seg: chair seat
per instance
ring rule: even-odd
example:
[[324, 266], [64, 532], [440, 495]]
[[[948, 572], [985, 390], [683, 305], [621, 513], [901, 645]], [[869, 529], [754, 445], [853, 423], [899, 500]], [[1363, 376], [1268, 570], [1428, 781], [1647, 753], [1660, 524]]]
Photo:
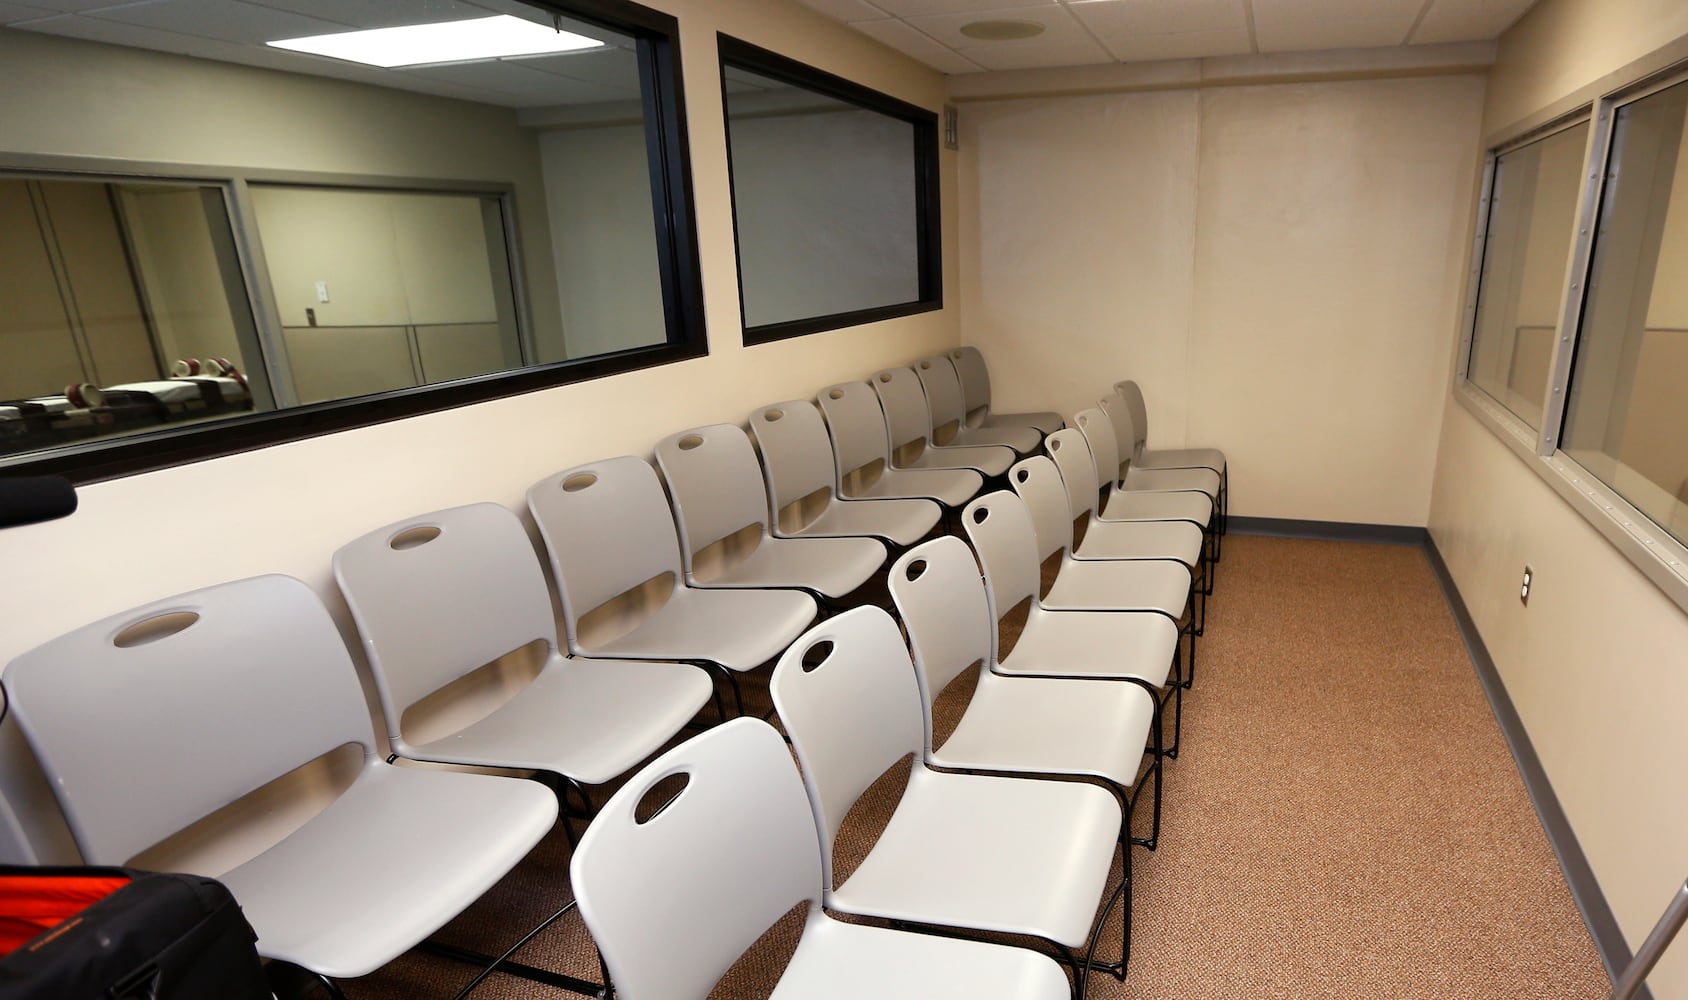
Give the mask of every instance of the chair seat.
[[981, 676], [963, 718], [943, 746], [931, 754], [932, 764], [951, 768], [1007, 772], [1092, 775], [1129, 789], [1137, 777], [1156, 708], [1148, 692], [1138, 684], [1058, 678], [1006, 677], [987, 673]]
[[[444, 762], [541, 770], [562, 774], [588, 785], [602, 784], [630, 769], [663, 745], [711, 698], [714, 684], [707, 673], [695, 666], [681, 663], [558, 657], [513, 698], [479, 721], [447, 737], [420, 745], [394, 746], [403, 756]], [[534, 756], [537, 748], [544, 748], [546, 756]]]
[[1007, 675], [1106, 678], [1137, 677], [1156, 687], [1164, 686], [1180, 639], [1177, 624], [1165, 615], [1149, 613], [1079, 613], [1033, 608], [1010, 654], [997, 662], [996, 672]]
[[888, 499], [929, 498], [950, 507], [962, 506], [976, 495], [983, 486], [983, 479], [978, 472], [970, 469], [930, 469], [902, 470], [886, 468], [871, 485], [846, 495], [846, 499]]
[[1146, 470], [1186, 468], [1204, 468], [1219, 472], [1225, 471], [1225, 456], [1219, 449], [1207, 448], [1186, 448], [1182, 449], [1145, 449], [1132, 465]]
[[1183, 614], [1190, 595], [1191, 573], [1187, 567], [1174, 560], [1107, 559], [1086, 561], [1070, 559], [1063, 560], [1053, 585], [1039, 603], [1049, 610], [1080, 611], [1135, 611], [1158, 612], [1176, 619]]
[[849, 500], [833, 499], [814, 520], [795, 533], [779, 533], [786, 538], [873, 536], [883, 538], [899, 546], [908, 546], [924, 537], [938, 522], [942, 515], [942, 509], [930, 500], [918, 499]]
[[260, 954], [299, 965], [332, 978], [362, 977], [404, 953], [485, 892], [550, 831], [558, 813], [555, 795], [536, 782], [466, 773], [396, 767], [372, 759], [345, 793], [285, 840], [218, 878], [227, 885], [257, 933]]
[[1076, 949], [1087, 941], [1102, 898], [1122, 823], [1121, 810], [1111, 793], [1091, 784], [935, 772], [917, 764], [894, 815], [862, 865], [831, 896], [834, 909], [856, 914], [1043, 937]]
[[1074, 553], [1084, 559], [1174, 559], [1192, 567], [1199, 562], [1203, 554], [1204, 534], [1201, 528], [1186, 521], [1099, 521], [1093, 517], [1088, 523], [1084, 537]]
[[998, 446], [953, 447], [949, 446], [935, 447], [928, 445], [912, 463], [896, 467], [905, 470], [976, 470], [986, 476], [999, 476], [1004, 474], [1015, 460], [1016, 456], [1012, 449]]
[[959, 427], [954, 436], [945, 446], [1000, 446], [1012, 448], [1018, 455], [1024, 456], [1036, 451], [1042, 444], [1044, 434], [1035, 427], [1028, 425], [1005, 426]]
[[1213, 515], [1213, 504], [1211, 499], [1199, 493], [1185, 492], [1151, 492], [1114, 490], [1109, 493], [1102, 509], [1100, 517], [1102, 521], [1179, 520], [1191, 521], [1200, 526], [1209, 525]]
[[1210, 469], [1141, 469], [1134, 466], [1129, 468], [1122, 485], [1124, 490], [1157, 492], [1174, 491], [1191, 491], [1205, 494], [1210, 498], [1216, 498], [1220, 487], [1219, 474]]
[[1064, 418], [1058, 413], [1047, 411], [1040, 412], [987, 413], [981, 422], [970, 422], [970, 426], [989, 427], [1002, 427], [1031, 426], [1046, 434], [1051, 434], [1065, 427]]
[[830, 918], [817, 909], [812, 910], [801, 940], [769, 1000], [859, 1000], [865, 996], [894, 1000], [977, 1000], [986, 996], [1003, 1000], [1067, 1000], [1071, 993], [1062, 968], [1047, 956], [1025, 949], [847, 923]]
[[613, 658], [707, 660], [740, 671], [751, 670], [780, 654], [813, 620], [818, 609], [810, 595], [794, 590], [708, 590], [676, 586], [667, 603], [628, 633], [590, 648], [576, 640], [577, 651], [583, 655]]
[[831, 597], [841, 597], [857, 589], [883, 566], [887, 553], [883, 543], [869, 537], [793, 539], [764, 536], [753, 552], [718, 575], [705, 580], [691, 579], [692, 586], [709, 589], [780, 587], [801, 587]]

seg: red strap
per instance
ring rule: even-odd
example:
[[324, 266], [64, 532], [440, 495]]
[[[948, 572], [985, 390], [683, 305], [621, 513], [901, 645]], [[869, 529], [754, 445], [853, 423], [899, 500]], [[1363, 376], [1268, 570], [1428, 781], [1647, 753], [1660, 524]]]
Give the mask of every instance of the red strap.
[[0, 956], [8, 954], [33, 938], [128, 884], [131, 880], [126, 876], [0, 875]]

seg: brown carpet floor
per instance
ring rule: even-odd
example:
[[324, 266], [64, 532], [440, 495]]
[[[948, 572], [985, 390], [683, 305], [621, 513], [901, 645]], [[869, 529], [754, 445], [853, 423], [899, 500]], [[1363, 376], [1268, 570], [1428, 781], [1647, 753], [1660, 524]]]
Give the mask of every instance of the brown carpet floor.
[[[1611, 990], [1423, 554], [1417, 548], [1243, 537], [1228, 536], [1192, 691], [1186, 694], [1182, 756], [1167, 763], [1162, 838], [1157, 852], [1136, 851], [1131, 968], [1127, 983], [1093, 974], [1090, 995], [1097, 1000], [1236, 998], [1602, 998]], [[556, 832], [511, 875], [437, 938], [486, 950], [499, 949], [567, 897], [568, 844]], [[451, 997], [474, 970], [413, 952], [367, 978], [341, 984], [351, 1000]], [[767, 996], [800, 925], [788, 916], [723, 980], [712, 996], [720, 1000]], [[590, 978], [598, 971], [585, 928], [573, 914], [530, 944], [518, 957], [535, 965]], [[840, 877], [851, 869], [895, 803], [895, 768], [852, 813], [839, 849]], [[496, 975], [474, 994], [488, 998], [572, 996], [514, 978]], [[1118, 955], [1118, 916], [1104, 932], [1103, 957]], [[967, 693], [952, 689], [941, 706], [948, 715]]]

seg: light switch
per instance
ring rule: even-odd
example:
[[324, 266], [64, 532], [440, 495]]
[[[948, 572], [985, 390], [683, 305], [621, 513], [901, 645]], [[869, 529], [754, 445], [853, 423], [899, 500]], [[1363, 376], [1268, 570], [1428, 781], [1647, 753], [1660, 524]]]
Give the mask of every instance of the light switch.
[[328, 303], [330, 300], [328, 287], [326, 281], [318, 281], [314, 283], [318, 303]]

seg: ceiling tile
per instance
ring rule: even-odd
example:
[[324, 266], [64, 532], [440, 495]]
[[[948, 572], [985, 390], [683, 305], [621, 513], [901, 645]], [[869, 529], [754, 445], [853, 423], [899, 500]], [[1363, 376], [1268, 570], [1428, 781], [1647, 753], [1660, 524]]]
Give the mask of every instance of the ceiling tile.
[[1086, 0], [1068, 4], [1072, 13], [1106, 44], [1118, 38], [1137, 36], [1240, 30], [1247, 34], [1246, 0]]
[[981, 65], [962, 56], [906, 23], [897, 19], [854, 23], [852, 27], [940, 72], [951, 74], [977, 72], [983, 69]]
[[1392, 46], [1404, 44], [1415, 18], [1402, 18], [1277, 25], [1256, 24], [1257, 47], [1261, 53]]
[[631, 50], [611, 47], [607, 48], [520, 58], [505, 60], [524, 68], [585, 81], [635, 96], [639, 93], [641, 81], [639, 74], [637, 54]]
[[360, 28], [371, 28], [461, 20], [490, 16], [491, 11], [459, 0], [407, 0], [401, 4], [389, 0], [257, 0], [262, 6]]
[[1005, 8], [1020, 8], [1035, 4], [1054, 6], [1057, 0], [873, 0], [874, 5], [893, 15], [901, 17], [913, 17], [935, 14], [966, 14], [968, 20], [976, 20], [987, 13], [995, 17]]
[[797, 0], [801, 4], [838, 21], [845, 22], [885, 18], [889, 16], [881, 7], [863, 0]]
[[23, 6], [37, 7], [64, 13], [75, 13], [102, 7], [110, 7], [121, 0], [31, 0]]
[[27, 6], [19, 4], [4, 2], [0, 2], [0, 24], [6, 24], [14, 22], [51, 16], [55, 13], [53, 10], [35, 6]]
[[1410, 39], [1413, 44], [1422, 44], [1493, 39], [1507, 29], [1533, 4], [1534, 0], [1435, 0]]
[[1256, 26], [1280, 26], [1294, 24], [1322, 24], [1336, 22], [1406, 19], [1410, 23], [1416, 19], [1424, 4], [1424, 0], [1323, 0], [1251, 0]]
[[[915, 16], [906, 19], [908, 23], [945, 45], [958, 51], [965, 48], [1004, 48], [1085, 41], [1095, 44], [1091, 37], [1065, 8], [1057, 5], [1043, 6], [1022, 6], [983, 11], [975, 11]], [[1006, 20], [1035, 22], [1044, 25], [1044, 32], [1033, 38], [1015, 41], [984, 42], [964, 36], [959, 29], [978, 20]]]
[[92, 41], [194, 56], [216, 57], [240, 51], [237, 47], [209, 39], [75, 15], [63, 15], [40, 20], [23, 22], [9, 26], [8, 30], [21, 29]]
[[268, 41], [344, 31], [345, 25], [234, 0], [158, 0], [154, 2], [102, 9], [87, 15], [103, 20], [241, 44], [262, 44]]
[[470, 87], [504, 96], [506, 100], [499, 102], [517, 106], [540, 106], [603, 101], [623, 97], [595, 84], [524, 67], [520, 61], [488, 61], [415, 67], [394, 72], [401, 76], [411, 76]]
[[1187, 59], [1250, 54], [1255, 50], [1246, 29], [1238, 29], [1131, 36], [1116, 38], [1102, 37], [1103, 44], [1116, 59], [1128, 62], [1143, 62], [1159, 60]]
[[961, 55], [991, 70], [1006, 70], [1113, 63], [1115, 59], [1092, 38], [1085, 36], [1079, 38], [1046, 40], [1039, 38], [1021, 42], [1005, 43], [957, 49]]

